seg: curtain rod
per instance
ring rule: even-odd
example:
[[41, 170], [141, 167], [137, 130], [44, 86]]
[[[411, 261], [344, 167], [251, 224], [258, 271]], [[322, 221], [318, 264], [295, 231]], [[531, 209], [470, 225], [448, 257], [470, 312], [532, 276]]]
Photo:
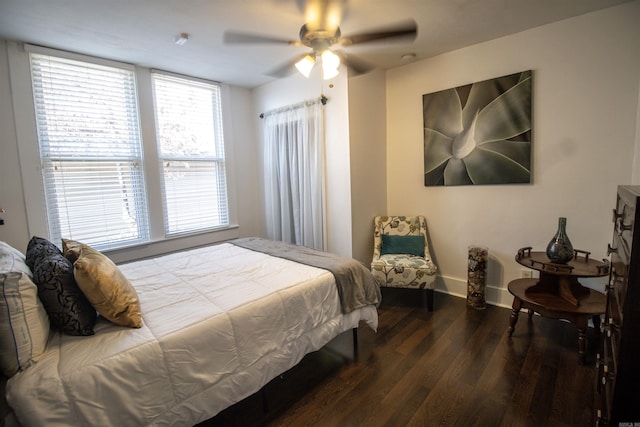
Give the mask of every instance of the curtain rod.
[[265, 116], [268, 115], [281, 112], [300, 107], [306, 105], [310, 105], [314, 103], [321, 102], [325, 106], [328, 99], [325, 95], [321, 95], [317, 100], [308, 100], [282, 107], [271, 110], [265, 113], [261, 113], [258, 118], [264, 119]]

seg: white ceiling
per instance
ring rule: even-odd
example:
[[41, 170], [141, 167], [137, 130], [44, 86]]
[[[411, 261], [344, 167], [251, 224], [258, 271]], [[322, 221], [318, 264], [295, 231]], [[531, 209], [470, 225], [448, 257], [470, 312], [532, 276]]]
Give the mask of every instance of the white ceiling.
[[[223, 33], [228, 30], [256, 33], [286, 39], [297, 40], [304, 18], [300, 0], [0, 0], [0, 38], [15, 40], [106, 58], [247, 87], [255, 87], [273, 80], [267, 73], [309, 50], [302, 47], [271, 45], [240, 46], [223, 44]], [[382, 68], [392, 68], [403, 64], [402, 54], [415, 53], [418, 60], [534, 27], [623, 3], [630, 0], [346, 0], [348, 5], [340, 27], [343, 35], [366, 32], [412, 19], [418, 23], [418, 36], [413, 43], [379, 42], [344, 48], [344, 52]], [[182, 46], [175, 45], [175, 38], [184, 31], [190, 35], [189, 42]]]

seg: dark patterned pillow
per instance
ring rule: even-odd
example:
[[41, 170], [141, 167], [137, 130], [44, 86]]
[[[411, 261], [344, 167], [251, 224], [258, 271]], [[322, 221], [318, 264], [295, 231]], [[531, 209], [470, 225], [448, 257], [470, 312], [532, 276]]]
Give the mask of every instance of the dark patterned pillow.
[[49, 317], [51, 325], [69, 335], [92, 335], [97, 316], [96, 311], [79, 288], [74, 278], [73, 266], [56, 246], [42, 238], [33, 238], [29, 245], [27, 252], [31, 255], [33, 279], [38, 288], [38, 295]]
[[33, 273], [35, 265], [40, 262], [42, 258], [62, 252], [57, 246], [51, 242], [41, 237], [33, 236], [29, 242], [26, 253], [26, 263]]

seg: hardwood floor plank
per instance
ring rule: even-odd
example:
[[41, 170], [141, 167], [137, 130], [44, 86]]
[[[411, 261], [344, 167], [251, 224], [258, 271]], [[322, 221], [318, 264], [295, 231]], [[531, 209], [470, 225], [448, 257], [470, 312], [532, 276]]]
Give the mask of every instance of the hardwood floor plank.
[[540, 369], [537, 376], [535, 385], [533, 390], [531, 403], [529, 408], [534, 424], [539, 425], [544, 425], [550, 417], [553, 400], [553, 394], [548, 391], [554, 390], [557, 373], [557, 369], [544, 363]]
[[[529, 340], [520, 340], [515, 342], [510, 338], [503, 331], [499, 337], [499, 341], [489, 359], [490, 361], [478, 380], [476, 387], [484, 393], [491, 394], [493, 399], [498, 402], [505, 405], [512, 401], [517, 379], [521, 372], [529, 342]], [[499, 328], [496, 333], [500, 332]]]
[[396, 400], [394, 405], [385, 405], [392, 407], [386, 414], [382, 411], [377, 411], [376, 416], [384, 416], [379, 420], [384, 422], [384, 424], [378, 422], [376, 417], [371, 417], [369, 425], [383, 425], [386, 427], [392, 427], [402, 425], [408, 425], [409, 421], [413, 418], [417, 410], [430, 392], [431, 391], [418, 384], [413, 383], [407, 391], [406, 395], [400, 399]]
[[345, 365], [309, 391], [288, 409], [270, 422], [268, 426], [480, 426], [558, 426], [567, 427], [592, 425], [594, 367], [593, 362], [598, 336], [592, 329], [588, 334], [587, 358], [591, 363], [583, 366], [577, 362], [577, 334], [574, 324], [535, 316], [531, 320], [522, 312], [512, 338], [507, 335], [511, 309], [489, 306], [484, 311], [467, 308], [465, 299], [436, 293], [434, 312], [430, 312], [413, 304], [380, 306], [380, 326], [377, 333], [360, 328], [360, 341], [371, 347], [370, 352], [357, 361]]

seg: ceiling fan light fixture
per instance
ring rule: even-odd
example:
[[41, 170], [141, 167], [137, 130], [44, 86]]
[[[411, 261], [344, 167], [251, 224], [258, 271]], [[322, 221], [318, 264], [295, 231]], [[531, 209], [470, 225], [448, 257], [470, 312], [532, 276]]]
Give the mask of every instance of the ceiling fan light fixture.
[[323, 68], [326, 67], [334, 69], [338, 68], [340, 64], [340, 57], [328, 49], [323, 52], [321, 56], [322, 60]]
[[296, 62], [295, 66], [301, 74], [308, 78], [315, 64], [315, 59], [310, 55], [306, 55], [306, 56], [297, 62]]
[[322, 64], [322, 69], [323, 79], [327, 80], [337, 76], [339, 72], [338, 68], [340, 64], [340, 58], [334, 53], [327, 49], [321, 54]]
[[323, 80], [328, 80], [332, 78], [337, 76], [339, 74], [339, 70], [336, 68], [329, 68], [323, 65], [322, 70]]

